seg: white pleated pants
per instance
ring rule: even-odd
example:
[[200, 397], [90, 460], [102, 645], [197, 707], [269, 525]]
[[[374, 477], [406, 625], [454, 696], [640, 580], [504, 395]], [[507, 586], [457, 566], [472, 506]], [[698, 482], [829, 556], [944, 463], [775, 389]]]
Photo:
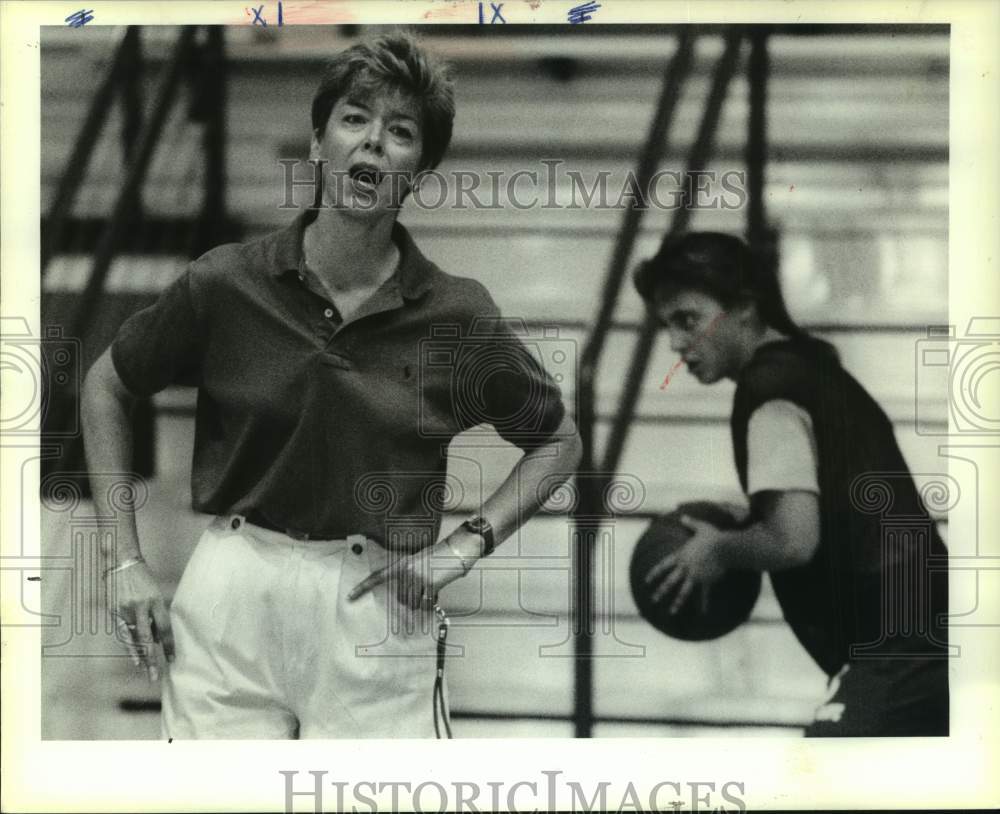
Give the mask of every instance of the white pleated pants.
[[384, 583], [352, 603], [346, 598], [351, 589], [388, 560], [384, 548], [360, 535], [333, 541], [302, 541], [255, 525], [238, 516], [217, 517], [202, 535], [179, 584], [170, 611], [177, 657], [165, 672], [163, 691], [163, 735], [168, 738], [434, 738], [433, 699], [436, 665], [435, 626], [432, 610], [414, 611], [400, 605]]

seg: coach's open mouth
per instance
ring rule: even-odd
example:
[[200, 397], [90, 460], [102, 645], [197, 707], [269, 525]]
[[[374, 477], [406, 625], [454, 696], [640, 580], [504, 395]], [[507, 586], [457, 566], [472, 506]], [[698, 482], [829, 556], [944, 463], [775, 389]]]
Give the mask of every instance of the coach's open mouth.
[[361, 162], [353, 165], [349, 168], [349, 176], [354, 184], [361, 187], [372, 189], [378, 186], [381, 181], [383, 176], [380, 170], [375, 165]]

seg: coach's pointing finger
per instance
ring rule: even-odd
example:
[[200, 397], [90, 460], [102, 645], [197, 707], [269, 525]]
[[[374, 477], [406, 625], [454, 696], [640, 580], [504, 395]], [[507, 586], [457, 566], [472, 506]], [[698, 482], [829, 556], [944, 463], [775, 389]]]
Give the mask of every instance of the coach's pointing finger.
[[385, 566], [373, 572], [351, 590], [348, 596], [349, 601], [354, 601], [381, 584], [387, 581], [389, 577], [389, 570], [390, 566]]

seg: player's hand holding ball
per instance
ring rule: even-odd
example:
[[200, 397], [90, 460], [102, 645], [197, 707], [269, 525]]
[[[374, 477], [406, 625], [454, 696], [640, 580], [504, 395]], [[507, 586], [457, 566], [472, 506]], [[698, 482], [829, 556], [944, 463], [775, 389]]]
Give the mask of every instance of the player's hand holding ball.
[[[720, 540], [727, 533], [745, 526], [748, 514], [742, 507], [706, 502], [683, 504], [672, 512], [654, 519], [635, 546], [630, 566], [630, 579], [633, 596], [640, 614], [656, 628], [672, 637], [690, 641], [713, 639], [732, 631], [749, 617], [760, 591], [761, 577], [759, 572], [726, 568], [720, 554]], [[696, 587], [700, 595], [699, 601], [692, 601]]]
[[664, 556], [646, 576], [646, 581], [653, 589], [652, 599], [654, 603], [669, 600], [670, 613], [675, 614], [682, 608], [696, 587], [701, 587], [701, 599], [704, 609], [707, 605], [708, 587], [718, 581], [726, 571], [720, 557], [718, 543], [723, 533], [710, 523], [682, 514], [679, 518], [680, 522], [693, 533], [687, 542], [677, 550]]

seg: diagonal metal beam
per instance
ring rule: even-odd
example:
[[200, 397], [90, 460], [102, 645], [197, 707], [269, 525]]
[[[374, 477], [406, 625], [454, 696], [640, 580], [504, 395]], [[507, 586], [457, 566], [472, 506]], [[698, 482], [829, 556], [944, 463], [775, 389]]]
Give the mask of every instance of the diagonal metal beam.
[[41, 246], [40, 270], [43, 276], [62, 242], [68, 217], [91, 159], [101, 131], [113, 102], [113, 96], [138, 48], [140, 27], [129, 26], [118, 47], [110, 69], [94, 95], [85, 119], [60, 178], [58, 186], [46, 217], [46, 227]]

